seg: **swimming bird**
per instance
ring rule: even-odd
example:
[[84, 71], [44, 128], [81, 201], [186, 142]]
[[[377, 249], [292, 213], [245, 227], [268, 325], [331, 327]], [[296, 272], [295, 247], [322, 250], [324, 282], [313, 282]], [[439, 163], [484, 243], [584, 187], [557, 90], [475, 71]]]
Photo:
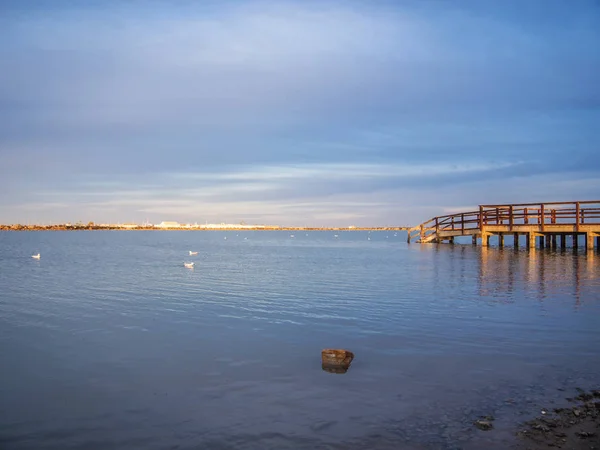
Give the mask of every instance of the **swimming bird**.
[[32, 258], [36, 259], [40, 259], [40, 253], [34, 255], [32, 255]]
[[194, 262], [192, 262], [186, 263], [188, 262], [184, 263], [184, 266], [187, 268], [194, 268]]
[[189, 251], [189, 255], [191, 256], [198, 255], [198, 254], [197, 250], [196, 252], [192, 251]]

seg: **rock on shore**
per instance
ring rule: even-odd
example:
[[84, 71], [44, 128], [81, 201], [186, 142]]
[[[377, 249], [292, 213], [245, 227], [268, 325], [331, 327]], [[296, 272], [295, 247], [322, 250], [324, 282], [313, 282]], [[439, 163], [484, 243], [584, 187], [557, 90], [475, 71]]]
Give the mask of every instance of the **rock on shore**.
[[524, 428], [517, 433], [523, 445], [522, 449], [535, 450], [552, 448], [575, 449], [600, 449], [600, 390], [595, 390], [588, 392], [578, 389], [578, 396], [567, 399], [575, 405], [564, 408], [556, 408], [551, 411], [546, 411], [539, 417], [526, 423]]

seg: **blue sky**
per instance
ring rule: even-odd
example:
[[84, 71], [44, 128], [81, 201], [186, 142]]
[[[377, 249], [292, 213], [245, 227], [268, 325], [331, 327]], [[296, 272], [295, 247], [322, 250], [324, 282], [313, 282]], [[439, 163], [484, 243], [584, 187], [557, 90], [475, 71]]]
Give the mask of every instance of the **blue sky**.
[[600, 3], [594, 0], [560, 1], [317, 1], [145, 2], [4, 1], [0, 7], [0, 166], [0, 223], [88, 221], [105, 222], [127, 221], [240, 222], [291, 225], [414, 225], [433, 216], [485, 203], [595, 199], [600, 198]]

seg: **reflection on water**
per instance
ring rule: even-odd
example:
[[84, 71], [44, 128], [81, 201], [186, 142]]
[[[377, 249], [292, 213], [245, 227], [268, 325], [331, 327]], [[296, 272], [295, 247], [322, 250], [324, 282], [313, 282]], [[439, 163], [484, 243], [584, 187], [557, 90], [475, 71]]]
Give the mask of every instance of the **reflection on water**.
[[344, 374], [348, 371], [348, 367], [334, 366], [323, 364], [322, 365], [322, 370], [329, 373], [340, 374]]
[[[515, 425], [565, 397], [558, 389], [592, 388], [600, 377], [596, 356], [600, 339], [600, 290], [597, 254], [541, 250], [530, 252], [456, 245], [405, 245], [405, 236], [355, 232], [297, 234], [292, 240], [286, 232], [92, 232], [60, 233], [0, 233], [0, 353], [3, 359], [0, 381], [0, 449], [125, 448], [130, 449], [189, 448], [279, 449], [284, 448], [464, 448], [508, 448]], [[357, 357], [342, 378], [319, 369], [322, 348], [350, 348]], [[495, 432], [483, 433], [471, 426], [475, 417], [495, 415]], [[184, 267], [190, 247], [198, 251], [193, 272]], [[32, 249], [45, 255], [40, 261], [31, 260]]]
[[[505, 301], [516, 301], [512, 293], [516, 290], [527, 292], [529, 296], [541, 301], [545, 299], [548, 291], [555, 293], [559, 292], [564, 295], [564, 299], [570, 299], [575, 307], [580, 306], [582, 301], [596, 301], [598, 287], [595, 282], [598, 276], [597, 257], [596, 252], [590, 252], [542, 250], [525, 250], [497, 249], [482, 247], [478, 250], [480, 255], [479, 274], [479, 292], [481, 296], [492, 296]], [[582, 296], [582, 287], [588, 290]]]

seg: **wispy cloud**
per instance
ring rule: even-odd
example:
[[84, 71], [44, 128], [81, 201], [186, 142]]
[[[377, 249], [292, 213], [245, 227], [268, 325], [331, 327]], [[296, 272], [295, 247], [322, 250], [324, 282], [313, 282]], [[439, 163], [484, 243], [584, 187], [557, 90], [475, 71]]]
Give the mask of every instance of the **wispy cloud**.
[[[135, 215], [177, 216], [182, 220], [221, 216], [292, 221], [309, 219], [318, 222], [355, 219], [375, 223], [424, 214], [423, 208], [445, 208], [478, 203], [511, 193], [515, 198], [554, 191], [553, 180], [562, 179], [570, 197], [590, 194], [590, 183], [573, 181], [594, 178], [600, 171], [595, 154], [600, 141], [595, 129], [600, 118], [600, 88], [594, 77], [600, 72], [598, 7], [586, 0], [566, 6], [552, 0], [534, 13], [517, 2], [457, 4], [419, 2], [352, 4], [344, 2], [240, 2], [185, 6], [104, 4], [41, 10], [5, 9], [1, 19], [0, 58], [11, 63], [0, 74], [0, 222], [23, 220], [23, 210], [49, 220], [72, 219], [69, 214], [89, 217], [104, 214], [107, 221]], [[530, 185], [529, 176], [550, 184], [545, 191]]]

